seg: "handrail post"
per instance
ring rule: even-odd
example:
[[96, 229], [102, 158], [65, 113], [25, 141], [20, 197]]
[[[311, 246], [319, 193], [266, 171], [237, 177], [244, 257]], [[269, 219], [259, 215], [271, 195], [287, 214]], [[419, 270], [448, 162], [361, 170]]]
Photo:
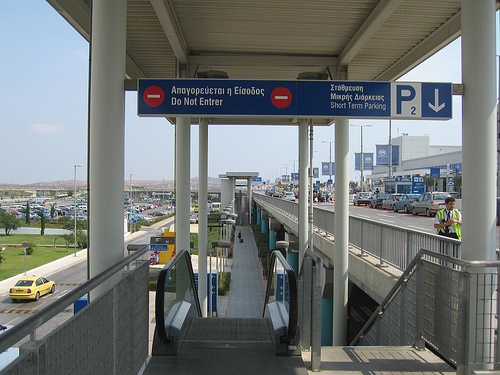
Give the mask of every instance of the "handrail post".
[[304, 263], [303, 268], [304, 272], [303, 273], [302, 283], [303, 287], [303, 302], [301, 311], [303, 311], [302, 331], [301, 332], [302, 346], [307, 349], [310, 349], [311, 345], [312, 312], [311, 309], [313, 300], [311, 300], [312, 296], [313, 280], [312, 259], [306, 255], [303, 260]]
[[417, 282], [416, 293], [416, 311], [415, 334], [415, 340], [414, 347], [418, 350], [425, 350], [425, 341], [423, 337], [424, 321], [424, 309], [425, 291], [424, 272], [423, 261], [420, 257], [416, 269]]
[[471, 276], [469, 272], [459, 272], [458, 285], [458, 313], [457, 336], [457, 375], [464, 375], [468, 374], [469, 362], [469, 323], [470, 301], [470, 282]]
[[322, 313], [321, 309], [323, 286], [323, 280], [322, 276], [323, 268], [321, 258], [319, 258], [319, 261], [316, 261], [312, 269], [312, 288], [313, 286], [312, 295], [312, 320], [311, 343], [311, 371], [320, 371], [321, 363], [321, 329]]

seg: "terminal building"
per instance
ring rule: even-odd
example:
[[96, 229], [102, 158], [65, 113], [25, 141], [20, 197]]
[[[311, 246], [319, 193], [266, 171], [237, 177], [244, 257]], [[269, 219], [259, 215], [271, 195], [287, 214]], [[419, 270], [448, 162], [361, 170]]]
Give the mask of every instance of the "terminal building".
[[[453, 178], [462, 173], [462, 146], [431, 145], [429, 135], [413, 136], [403, 133], [402, 135], [392, 139], [392, 147], [394, 155], [392, 155], [393, 165], [389, 166], [386, 162], [379, 163], [381, 154], [388, 147], [382, 148], [377, 147], [376, 163], [373, 165], [373, 169], [367, 179], [371, 189], [391, 193], [412, 193], [419, 189], [453, 192], [459, 189], [454, 187]], [[423, 178], [415, 178], [427, 176], [435, 178], [434, 188], [423, 185]], [[420, 181], [420, 185], [416, 187], [416, 181]]]

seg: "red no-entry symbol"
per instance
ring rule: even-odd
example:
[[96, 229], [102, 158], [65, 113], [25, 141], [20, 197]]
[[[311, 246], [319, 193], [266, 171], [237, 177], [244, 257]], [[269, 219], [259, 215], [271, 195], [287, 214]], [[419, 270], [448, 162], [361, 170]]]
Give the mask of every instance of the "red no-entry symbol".
[[289, 106], [291, 104], [292, 100], [292, 94], [288, 88], [284, 87], [279, 87], [275, 89], [274, 89], [271, 94], [271, 101], [274, 106], [278, 108], [285, 108]]
[[151, 86], [144, 90], [143, 99], [145, 103], [146, 104], [151, 107], [156, 107], [162, 104], [164, 100], [165, 96], [163, 91], [160, 87], [156, 86]]

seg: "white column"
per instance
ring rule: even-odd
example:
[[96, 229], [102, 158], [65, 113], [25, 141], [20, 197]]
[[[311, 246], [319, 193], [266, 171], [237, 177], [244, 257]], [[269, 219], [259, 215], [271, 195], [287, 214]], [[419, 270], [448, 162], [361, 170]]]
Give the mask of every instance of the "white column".
[[207, 217], [208, 211], [207, 207], [208, 203], [208, 119], [200, 119], [199, 126], [199, 182], [198, 205], [199, 209], [198, 218], [198, 294], [203, 317], [207, 317], [207, 280], [206, 276], [207, 272], [207, 249], [208, 231], [207, 227], [208, 223]]
[[176, 148], [175, 152], [176, 156], [175, 164], [176, 166], [175, 170], [176, 206], [175, 232], [176, 242], [176, 251], [185, 250], [190, 251], [190, 125], [190, 119], [185, 117], [178, 117], [176, 120]]
[[[470, 0], [462, 0], [462, 80], [464, 85], [462, 138], [463, 142], [463, 197], [462, 258], [470, 260], [495, 260], [496, 214], [496, 142], [497, 138], [496, 127], [496, 94], [495, 31], [495, 0], [478, 1]], [[478, 190], [482, 191], [480, 209], [477, 208], [477, 199]]]
[[308, 122], [305, 120], [300, 120], [298, 128], [299, 142], [299, 200], [298, 234], [299, 240], [299, 270], [306, 249], [308, 245]]
[[224, 178], [222, 179], [221, 180], [221, 210], [226, 207], [229, 203], [231, 199], [231, 196], [235, 196], [234, 195], [232, 191], [232, 182], [230, 179]]
[[334, 236], [335, 234], [334, 253], [329, 255], [334, 261], [333, 314], [333, 346], [339, 346], [346, 345], [347, 325], [348, 274], [349, 206], [349, 119], [337, 119], [335, 125], [335, 207]]
[[[89, 234], [89, 276], [93, 277], [124, 258], [123, 213], [124, 179], [124, 89], [126, 46], [126, 2], [119, 0], [95, 0], [93, 4], [91, 49], [90, 120], [89, 184], [90, 192], [89, 207], [90, 211]], [[112, 286], [115, 280], [119, 280], [120, 274], [112, 280], [108, 280], [92, 292], [92, 299], [102, 294]]]
[[[464, 85], [462, 124], [463, 162], [463, 199], [462, 258], [468, 260], [495, 260], [496, 218], [496, 146], [497, 135], [496, 128], [496, 87], [495, 0], [476, 1], [472, 0], [462, 0], [462, 81]], [[495, 295], [495, 285], [478, 287], [476, 279], [472, 276], [469, 317], [469, 361], [472, 362], [468, 369], [470, 374], [474, 370], [491, 370], [493, 365], [472, 363], [476, 361], [476, 357], [486, 357], [495, 351], [487, 343], [495, 341], [495, 322], [491, 322], [484, 313], [496, 315], [496, 304], [492, 299]], [[473, 202], [477, 197], [477, 192], [481, 190], [481, 203], [479, 209]], [[482, 328], [479, 335], [474, 329], [476, 325]], [[473, 272], [496, 271], [494, 270], [478, 269]]]

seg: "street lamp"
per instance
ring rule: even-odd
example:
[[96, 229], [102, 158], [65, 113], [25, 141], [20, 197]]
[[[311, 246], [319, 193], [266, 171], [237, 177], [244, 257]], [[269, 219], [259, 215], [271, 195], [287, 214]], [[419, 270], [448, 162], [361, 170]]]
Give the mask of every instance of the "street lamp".
[[332, 181], [332, 143], [333, 145], [334, 141], [324, 141], [323, 139], [322, 143], [329, 143], [330, 145], [330, 151], [329, 168], [329, 181]]
[[77, 228], [76, 221], [77, 220], [76, 215], [76, 179], [77, 167], [82, 167], [82, 164], [75, 164], [74, 167], [74, 194], [73, 192], [74, 200], [74, 211], [73, 209], [74, 217], [74, 255], [76, 258], [76, 232]]
[[129, 199], [131, 205], [132, 203], [132, 176], [136, 174], [134, 173], [130, 173], [129, 180]]
[[363, 127], [370, 127], [374, 125], [369, 124], [363, 125], [359, 125], [351, 124], [351, 126], [355, 126], [360, 127], [361, 131], [361, 153], [360, 157], [361, 161], [360, 161], [361, 181], [361, 190], [363, 193], [364, 189], [363, 168], [364, 161], [363, 154]]

